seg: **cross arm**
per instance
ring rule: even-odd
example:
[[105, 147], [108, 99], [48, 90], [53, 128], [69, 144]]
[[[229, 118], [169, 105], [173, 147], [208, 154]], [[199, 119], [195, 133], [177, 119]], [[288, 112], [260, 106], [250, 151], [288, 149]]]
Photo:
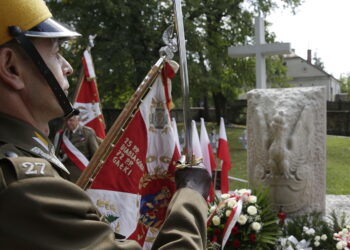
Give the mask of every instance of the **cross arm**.
[[234, 58], [243, 57], [255, 56], [256, 54], [260, 54], [264, 56], [268, 56], [278, 54], [290, 54], [291, 52], [291, 47], [290, 43], [273, 43], [269, 44], [252, 45], [234, 46], [230, 46], [228, 49], [228, 55]]
[[272, 43], [270, 44], [262, 44], [260, 48], [260, 53], [265, 56], [269, 56], [279, 54], [290, 54], [291, 52], [291, 44], [289, 43]]
[[234, 58], [242, 57], [246, 57], [253, 56], [256, 54], [256, 47], [253, 45], [243, 45], [241, 46], [230, 46], [228, 49], [228, 55]]

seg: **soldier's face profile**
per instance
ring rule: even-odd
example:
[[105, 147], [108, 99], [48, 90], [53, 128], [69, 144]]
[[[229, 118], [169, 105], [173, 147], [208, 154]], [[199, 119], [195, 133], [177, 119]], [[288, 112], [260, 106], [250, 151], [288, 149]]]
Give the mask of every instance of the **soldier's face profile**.
[[[70, 64], [63, 58], [59, 52], [59, 43], [57, 39], [53, 39], [37, 38], [38, 39], [33, 39], [33, 43], [42, 57], [46, 64], [49, 68], [57, 80], [57, 81], [67, 96], [68, 94], [69, 83], [67, 77], [72, 74], [73, 70]], [[41, 110], [54, 118], [61, 116], [64, 113], [59, 105], [57, 100], [45, 79], [38, 70], [32, 70], [29, 74], [30, 79], [26, 79], [31, 85], [31, 89], [27, 92], [30, 92], [31, 98], [30, 97], [32, 108]]]
[[68, 94], [69, 82], [68, 84], [67, 76], [72, 75], [73, 71], [72, 67], [60, 53], [60, 48], [58, 39], [46, 39], [43, 38], [39, 39], [34, 39], [33, 42], [35, 46], [38, 50], [40, 54], [43, 58], [45, 62], [52, 72], [58, 81], [62, 89]]

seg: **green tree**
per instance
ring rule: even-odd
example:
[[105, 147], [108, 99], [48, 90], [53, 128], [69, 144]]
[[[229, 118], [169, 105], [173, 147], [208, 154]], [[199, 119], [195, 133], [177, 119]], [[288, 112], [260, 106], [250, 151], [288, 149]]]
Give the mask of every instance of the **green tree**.
[[314, 54], [313, 60], [313, 64], [317, 67], [323, 70], [324, 68], [324, 64], [321, 58], [319, 57], [318, 56], [316, 52]]
[[341, 75], [340, 80], [341, 86], [340, 84], [341, 89], [341, 93], [347, 93], [347, 98], [349, 101], [350, 93], [350, 73], [349, 73], [345, 75]]
[[[158, 1], [154, 0], [139, 0], [127, 1], [105, 0], [101, 1], [95, 0], [84, 1], [80, 0], [48, 0], [48, 4], [54, 14], [55, 18], [73, 27], [83, 35], [83, 38], [70, 43], [71, 47], [66, 56], [76, 70], [80, 67], [82, 54], [88, 43], [88, 35], [96, 35], [95, 42], [95, 46], [92, 51], [96, 72], [99, 89], [104, 107], [115, 107], [122, 108], [158, 57], [158, 50], [162, 46], [161, 35], [171, 17], [168, 9], [159, 5]], [[79, 72], [75, 72], [72, 82], [74, 88]], [[167, 18], [163, 17], [165, 14]]]
[[[105, 107], [122, 107], [158, 57], [158, 50], [162, 45], [161, 36], [166, 27], [172, 23], [173, 8], [171, 0], [134, 0], [130, 1], [110, 0], [46, 0], [56, 18], [73, 27], [83, 34], [84, 38], [71, 43], [69, 59], [75, 68], [79, 68], [82, 52], [86, 47], [88, 35], [96, 34], [95, 46], [92, 51], [102, 102]], [[247, 44], [251, 43], [253, 39], [253, 17], [259, 14], [266, 14], [276, 7], [276, 0], [189, 0], [183, 1], [183, 10], [186, 36], [191, 99], [193, 106], [203, 102], [205, 106], [215, 105], [218, 117], [225, 115], [226, 107], [241, 93], [255, 87], [255, 58], [241, 58], [233, 59], [228, 56], [227, 51], [228, 46]], [[280, 57], [272, 57], [267, 59], [268, 71], [268, 80], [274, 82], [283, 82], [285, 70]], [[282, 0], [283, 6], [293, 9], [301, 4], [301, 0]], [[174, 80], [173, 96], [181, 99], [179, 77]], [[274, 35], [266, 32], [266, 42], [274, 42]]]
[[[184, 7], [185, 23], [189, 55], [188, 61], [190, 66], [189, 71], [191, 91], [190, 92], [194, 100], [202, 99], [206, 100], [210, 95], [213, 99], [213, 103], [216, 109], [217, 121], [219, 121], [220, 116], [225, 116], [226, 112], [226, 108], [239, 94], [255, 87], [255, 58], [241, 58], [233, 59], [228, 56], [227, 49], [230, 46], [246, 44], [252, 43], [254, 34], [253, 21], [253, 17], [258, 15], [258, 13], [267, 14], [276, 6], [275, 1], [268, 0], [250, 1], [248, 5], [242, 0], [207, 0], [203, 1], [195, 0], [187, 1]], [[283, 65], [280, 57], [267, 58], [268, 72], [268, 80], [274, 82], [284, 82], [286, 69]], [[283, 1], [285, 5], [293, 8], [299, 5], [300, 1]], [[267, 32], [265, 39], [268, 42], [273, 42], [275, 37]], [[199, 91], [192, 91], [195, 89]]]
[[271, 58], [268, 59], [266, 64], [267, 70], [267, 82], [271, 85], [268, 87], [273, 88], [283, 88], [289, 87], [293, 86], [287, 82], [291, 79], [286, 76], [287, 71], [287, 67], [283, 57], [282, 55], [276, 55]]

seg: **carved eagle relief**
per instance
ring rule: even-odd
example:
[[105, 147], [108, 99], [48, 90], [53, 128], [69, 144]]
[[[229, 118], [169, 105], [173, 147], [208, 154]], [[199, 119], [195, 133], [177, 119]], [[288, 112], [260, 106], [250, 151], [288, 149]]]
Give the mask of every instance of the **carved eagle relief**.
[[280, 178], [298, 181], [302, 179], [308, 171], [307, 165], [312, 153], [310, 152], [314, 130], [313, 124], [313, 112], [304, 106], [299, 107], [297, 110], [290, 112], [285, 107], [276, 105], [277, 107], [275, 110], [269, 113], [260, 107], [255, 107], [254, 110], [256, 119], [250, 127], [256, 136], [251, 140], [251, 145], [259, 150], [254, 151], [254, 161], [258, 164], [255, 169], [255, 179], [262, 181], [266, 181], [270, 179]]
[[252, 90], [248, 95], [248, 151], [249, 181], [252, 186], [257, 186], [261, 184], [269, 186], [274, 209], [283, 207], [283, 211], [289, 214], [296, 214], [316, 210], [320, 211], [324, 210], [325, 175], [324, 171], [325, 167], [326, 105], [324, 88], [293, 88], [285, 89]]

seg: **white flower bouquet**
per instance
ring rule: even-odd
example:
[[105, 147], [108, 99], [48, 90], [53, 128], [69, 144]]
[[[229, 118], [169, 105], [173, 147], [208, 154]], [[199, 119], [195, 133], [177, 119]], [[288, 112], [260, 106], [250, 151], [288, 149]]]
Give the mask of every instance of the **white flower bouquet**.
[[347, 250], [349, 250], [350, 248], [350, 225], [347, 225], [347, 226], [339, 231], [337, 232], [339, 233], [334, 233], [333, 238], [337, 243], [336, 244], [336, 249]]
[[276, 249], [281, 250], [350, 250], [350, 225], [345, 224], [348, 220], [345, 215], [339, 216], [333, 211], [327, 220], [320, 212], [312, 212], [308, 214], [288, 218], [282, 227], [283, 236], [280, 239]]
[[251, 190], [242, 189], [234, 191], [230, 194], [222, 194], [220, 198], [216, 197], [216, 201], [208, 207], [209, 218], [207, 223], [208, 229], [208, 249], [248, 249], [271, 248], [276, 242], [280, 234], [278, 223], [277, 214], [271, 208], [266, 189], [256, 195], [251, 194]]

